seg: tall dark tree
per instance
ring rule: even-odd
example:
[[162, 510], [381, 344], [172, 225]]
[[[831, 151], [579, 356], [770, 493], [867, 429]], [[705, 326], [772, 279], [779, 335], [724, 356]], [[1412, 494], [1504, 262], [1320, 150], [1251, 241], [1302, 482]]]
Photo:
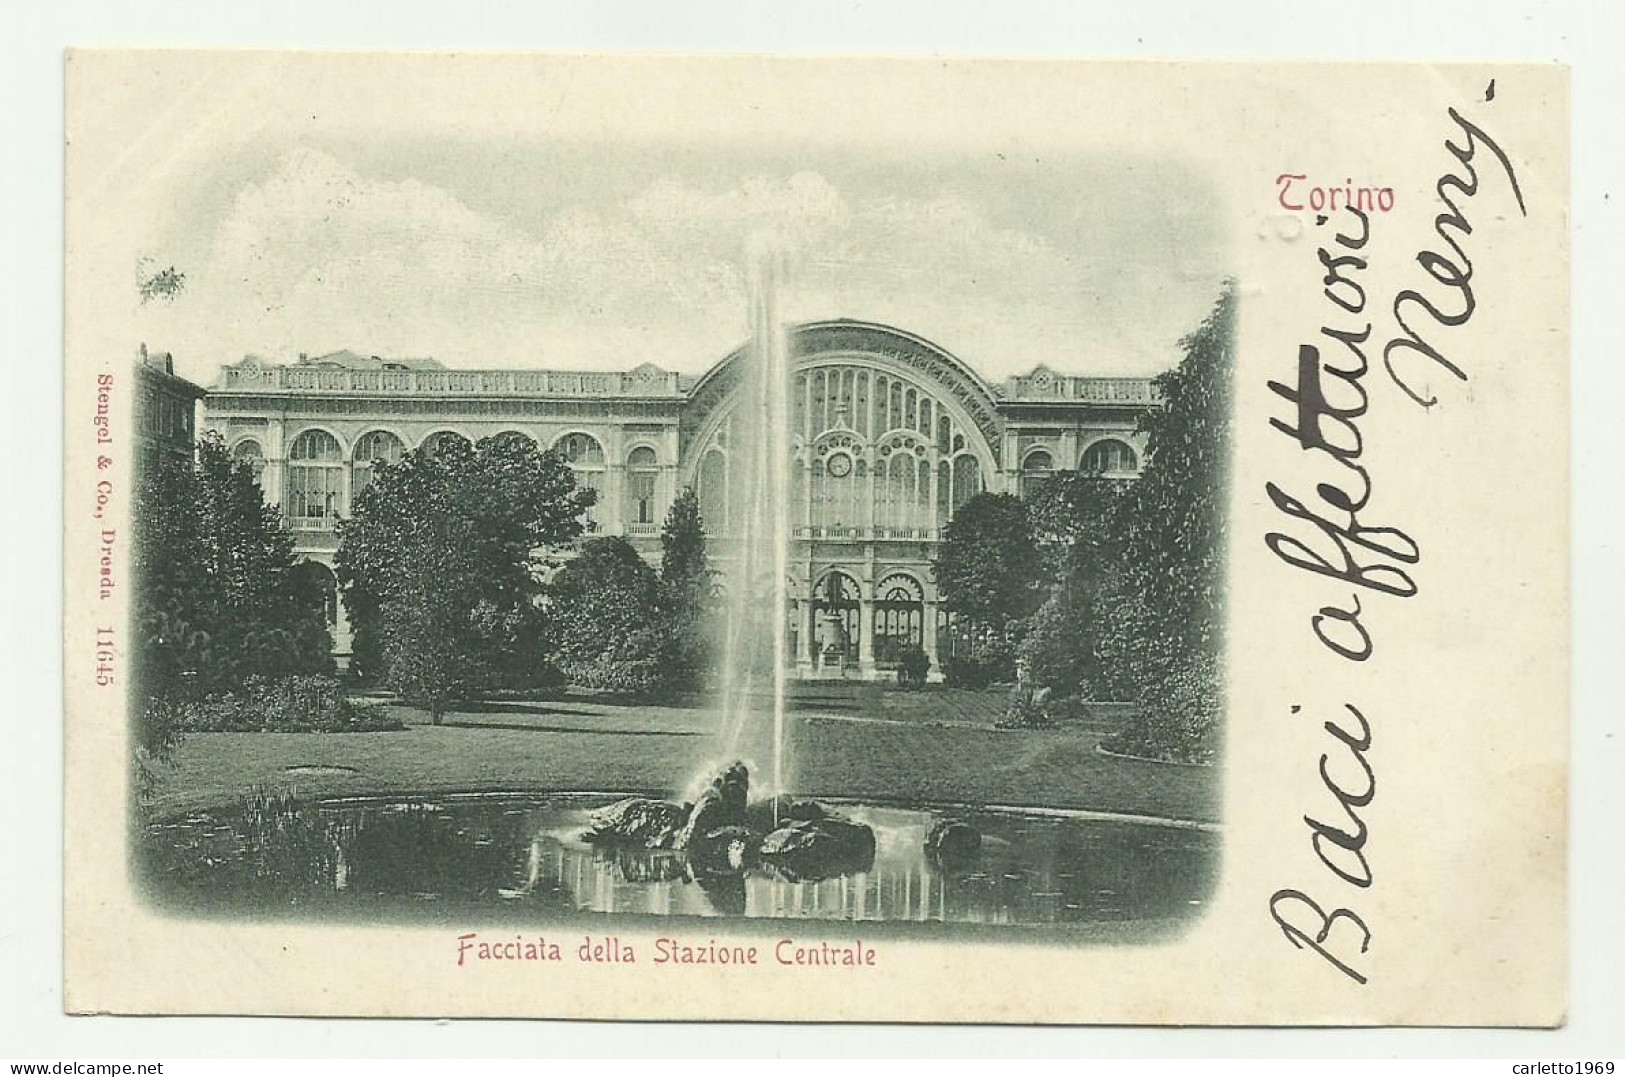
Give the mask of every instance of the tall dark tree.
[[711, 583], [706, 537], [696, 492], [692, 486], [683, 489], [669, 508], [661, 533], [662, 551], [661, 579], [669, 586], [705, 586]]
[[458, 539], [460, 528], [430, 526], [415, 534], [404, 552], [415, 568], [380, 606], [380, 650], [385, 663], [385, 684], [403, 699], [428, 711], [432, 723], [438, 726], [451, 703], [490, 680], [493, 662], [480, 632], [472, 589], [476, 584], [477, 566]]
[[211, 430], [198, 443], [196, 462], [160, 460], [138, 479], [141, 494], [134, 501], [132, 554], [134, 621], [138, 641], [135, 670], [137, 696], [152, 697], [235, 688], [248, 677], [323, 672], [328, 668], [331, 645], [319, 592], [298, 566], [291, 535], [282, 525], [279, 511], [267, 505], [251, 466], [231, 459], [220, 436]]
[[1026, 505], [1013, 495], [984, 493], [967, 500], [947, 523], [934, 565], [935, 578], [945, 607], [961, 616], [1008, 635], [1044, 600], [1044, 576]]
[[237, 689], [250, 677], [327, 672], [332, 647], [320, 593], [299, 566], [291, 538], [276, 509], [267, 506], [253, 469], [245, 462], [232, 460], [219, 434], [210, 431], [199, 440], [195, 461], [164, 456], [138, 468], [132, 514], [132, 624], [131, 689], [138, 777], [148, 777], [149, 761], [163, 758], [178, 740], [171, 717], [176, 704], [213, 692]]
[[478, 685], [521, 681], [544, 668], [545, 622], [539, 604], [542, 576], [561, 548], [583, 533], [583, 513], [595, 502], [595, 492], [578, 486], [563, 459], [522, 437], [498, 436], [467, 446], [452, 442], [408, 453], [398, 464], [375, 464], [372, 482], [356, 497], [352, 518], [341, 523], [337, 570], [356, 635], [356, 659], [361, 673], [382, 679], [438, 716], [446, 701]]
[[662, 580], [627, 540], [616, 536], [587, 541], [579, 555], [561, 568], [549, 586], [549, 608], [553, 621], [554, 658], [573, 682], [588, 688], [617, 692], [644, 692], [668, 682], [673, 644], [669, 623], [659, 615], [662, 602]]
[[1110, 698], [1117, 694], [1102, 658], [1101, 638], [1121, 570], [1121, 544], [1117, 539], [1119, 503], [1125, 495], [1123, 482], [1077, 472], [1060, 472], [1049, 479], [1028, 499], [1027, 508], [1049, 595], [1027, 622], [1020, 654], [1034, 683], [1050, 688], [1057, 697], [1078, 694], [1093, 698]]
[[1203, 325], [1182, 342], [1184, 354], [1179, 366], [1154, 380], [1163, 402], [1141, 421], [1147, 437], [1146, 467], [1127, 493], [1121, 514], [1122, 586], [1112, 611], [1116, 652], [1105, 656], [1121, 673], [1141, 704], [1141, 716], [1129, 735], [1157, 754], [1194, 758], [1210, 756], [1215, 749], [1223, 704], [1222, 659], [1227, 506], [1233, 425], [1232, 404], [1236, 291], [1229, 283]]
[[670, 618], [673, 647], [674, 675], [692, 685], [709, 665], [715, 606], [715, 579], [709, 563], [706, 537], [695, 490], [688, 486], [676, 498], [669, 510], [662, 531], [662, 564], [661, 579], [665, 596], [666, 615]]

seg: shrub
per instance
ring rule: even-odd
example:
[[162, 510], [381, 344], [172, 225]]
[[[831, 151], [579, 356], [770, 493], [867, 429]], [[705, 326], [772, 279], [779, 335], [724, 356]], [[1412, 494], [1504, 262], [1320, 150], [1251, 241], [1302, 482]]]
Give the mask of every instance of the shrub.
[[1013, 692], [1005, 713], [995, 724], [998, 729], [1053, 729], [1054, 723], [1047, 709], [1049, 700], [1047, 690], [1033, 691], [1026, 688], [1019, 688]]
[[498, 700], [521, 700], [543, 698], [555, 698], [562, 694], [568, 683], [567, 675], [556, 665], [546, 660], [536, 659], [526, 670], [498, 670], [491, 687], [482, 693], [482, 698]]
[[930, 658], [920, 646], [909, 646], [901, 649], [897, 656], [898, 667], [897, 672], [898, 684], [908, 687], [924, 686], [931, 663]]
[[620, 658], [606, 653], [588, 658], [561, 663], [563, 672], [572, 686], [591, 692], [611, 695], [640, 696], [652, 694], [666, 686], [668, 670], [660, 657]]
[[181, 740], [185, 724], [185, 709], [174, 699], [167, 697], [149, 697], [139, 703], [141, 709], [135, 716], [135, 744], [131, 755], [133, 783], [138, 803], [145, 804], [155, 788], [158, 767], [169, 762]]
[[1218, 755], [1224, 695], [1219, 659], [1208, 656], [1200, 657], [1173, 669], [1148, 695], [1143, 706], [1122, 732], [1102, 743], [1108, 750], [1169, 762], [1203, 764], [1212, 762]]
[[1056, 695], [1072, 695], [1087, 690], [1096, 664], [1092, 636], [1084, 605], [1065, 588], [1058, 588], [1056, 593], [1029, 619], [1026, 634], [1017, 648], [1018, 657], [1025, 664], [1028, 677], [1035, 683], [1051, 688]]
[[320, 676], [292, 676], [279, 678], [250, 677], [239, 691], [211, 694], [196, 699], [162, 701], [166, 719], [182, 732], [366, 732], [402, 729], [403, 724], [378, 703], [360, 703], [346, 698], [336, 678]]
[[615, 537], [592, 540], [584, 545], [579, 556], [562, 567], [550, 585], [550, 610], [553, 659], [573, 685], [589, 690], [620, 694], [641, 694], [661, 687], [679, 671], [671, 622], [662, 609], [661, 581], [626, 539]]

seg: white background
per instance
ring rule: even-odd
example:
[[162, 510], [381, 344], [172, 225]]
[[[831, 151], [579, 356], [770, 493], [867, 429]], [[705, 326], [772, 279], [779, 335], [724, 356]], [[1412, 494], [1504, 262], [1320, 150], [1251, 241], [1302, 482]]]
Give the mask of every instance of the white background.
[[[1617, 178], [1622, 159], [1621, 20], [1617, 4], [1359, 3], [1272, 5], [1081, 4], [875, 3], [703, 3], [442, 4], [355, 0], [250, 5], [151, 3], [37, 3], [7, 11], [0, 48], [5, 155], [0, 161], [5, 286], [0, 330], [11, 369], [3, 393], [9, 450], [4, 468], [6, 600], [1, 793], [7, 834], [0, 873], [0, 1058], [129, 1058], [429, 1055], [516, 1057], [558, 1053], [986, 1054], [1386, 1056], [1467, 1055], [1552, 1059], [1625, 1055], [1625, 925], [1620, 916], [1624, 746], [1612, 676], [1625, 656], [1625, 575], [1614, 562], [1624, 521], [1614, 433], [1625, 343], [1613, 317], [1621, 265]], [[1497, 59], [1565, 62], [1573, 66], [1573, 702], [1570, 1021], [1560, 1032], [1437, 1030], [1206, 1030], [711, 1026], [622, 1026], [547, 1022], [389, 1022], [221, 1019], [65, 1018], [61, 1013], [61, 729], [60, 594], [62, 49], [67, 45], [593, 51], [1254, 59]], [[1305, 67], [1305, 92], [1338, 93]]]

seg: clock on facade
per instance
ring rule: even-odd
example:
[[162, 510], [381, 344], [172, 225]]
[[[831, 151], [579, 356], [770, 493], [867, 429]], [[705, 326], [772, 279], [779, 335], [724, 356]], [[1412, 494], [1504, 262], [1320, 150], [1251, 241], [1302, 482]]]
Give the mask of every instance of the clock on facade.
[[832, 477], [843, 478], [850, 474], [852, 467], [851, 457], [843, 453], [838, 453], [830, 457], [827, 464], [828, 472]]

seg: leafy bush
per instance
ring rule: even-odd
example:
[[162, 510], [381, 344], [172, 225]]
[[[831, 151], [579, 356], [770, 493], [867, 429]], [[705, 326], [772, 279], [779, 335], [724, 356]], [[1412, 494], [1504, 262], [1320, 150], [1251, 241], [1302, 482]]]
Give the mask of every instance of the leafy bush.
[[466, 447], [454, 441], [411, 451], [395, 464], [374, 463], [372, 480], [353, 500], [351, 517], [341, 522], [335, 568], [355, 634], [353, 662], [361, 677], [388, 685], [438, 718], [451, 701], [501, 684], [545, 655], [545, 619], [539, 606], [543, 578], [560, 550], [583, 533], [583, 514], [597, 499], [594, 491], [578, 486], [566, 461], [525, 438], [499, 435]]
[[1224, 700], [1222, 670], [1218, 658], [1200, 656], [1194, 660], [1175, 669], [1148, 694], [1144, 704], [1124, 730], [1103, 743], [1106, 750], [1169, 762], [1204, 764], [1213, 762], [1219, 753]]
[[135, 713], [134, 746], [131, 754], [132, 778], [138, 803], [145, 804], [155, 789], [158, 767], [169, 762], [181, 740], [184, 727], [184, 709], [169, 697], [149, 697], [134, 703], [141, 708]]
[[482, 693], [482, 698], [497, 700], [523, 700], [555, 698], [562, 694], [568, 683], [565, 673], [556, 665], [548, 661], [539, 659], [530, 663], [527, 669], [498, 670], [493, 687]]
[[997, 729], [1050, 729], [1055, 724], [1047, 708], [1049, 701], [1047, 690], [1032, 691], [1026, 688], [1018, 688], [1012, 695], [1004, 715], [994, 723]]
[[958, 508], [945, 527], [933, 570], [945, 608], [961, 616], [1002, 631], [1030, 614], [1044, 599], [1043, 567], [1025, 505], [1013, 495], [986, 492], [974, 496]]
[[1026, 634], [1018, 647], [1018, 655], [1026, 667], [1027, 675], [1037, 684], [1051, 688], [1056, 695], [1071, 695], [1089, 691], [1091, 676], [1097, 666], [1093, 634], [1080, 617], [1080, 603], [1071, 600], [1066, 588], [1057, 588], [1057, 592], [1029, 619]]
[[589, 658], [564, 662], [562, 668], [571, 685], [586, 691], [611, 695], [643, 696], [655, 693], [665, 687], [668, 674], [667, 666], [659, 657], [621, 658], [606, 653]]
[[661, 580], [624, 538], [614, 537], [589, 540], [576, 558], [563, 566], [552, 582], [549, 593], [554, 643], [553, 659], [572, 685], [589, 690], [614, 694], [643, 694], [663, 687], [681, 672], [677, 654], [679, 647], [672, 631], [672, 619], [663, 609]]
[[903, 647], [897, 654], [897, 675], [899, 684], [908, 687], [924, 686], [931, 664], [930, 658], [922, 648], [916, 645]]
[[315, 675], [277, 678], [250, 677], [239, 691], [210, 694], [193, 699], [163, 701], [155, 705], [164, 719], [181, 732], [370, 732], [402, 729], [403, 724], [378, 703], [358, 703], [345, 697], [337, 679]]

